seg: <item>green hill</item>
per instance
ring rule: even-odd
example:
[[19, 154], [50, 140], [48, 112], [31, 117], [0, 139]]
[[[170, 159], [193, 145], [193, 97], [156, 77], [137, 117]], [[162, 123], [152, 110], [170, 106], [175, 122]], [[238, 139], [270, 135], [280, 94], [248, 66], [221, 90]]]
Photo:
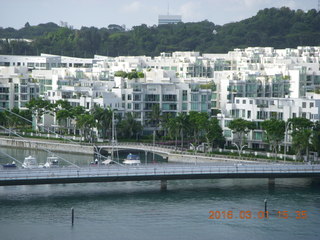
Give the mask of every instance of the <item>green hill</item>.
[[35, 55], [39, 52], [63, 55], [83, 57], [91, 57], [95, 54], [114, 56], [123, 55], [144, 55], [155, 56], [162, 52], [185, 51], [197, 51], [209, 53], [220, 53], [239, 48], [259, 46], [268, 46], [278, 48], [294, 48], [298, 46], [307, 45], [313, 46], [320, 45], [320, 13], [313, 9], [306, 12], [299, 10], [294, 10], [284, 7], [279, 9], [275, 8], [265, 9], [258, 12], [256, 16], [237, 22], [227, 24], [220, 26], [208, 21], [170, 25], [153, 26], [149, 27], [145, 25], [135, 26], [129, 32], [110, 24], [108, 28], [83, 27], [79, 30], [60, 27], [53, 23], [41, 24], [37, 26], [31, 26], [27, 23], [24, 28], [17, 30], [10, 28], [0, 28], [0, 38], [33, 38], [33, 43], [0, 41], [0, 54], [20, 54]]

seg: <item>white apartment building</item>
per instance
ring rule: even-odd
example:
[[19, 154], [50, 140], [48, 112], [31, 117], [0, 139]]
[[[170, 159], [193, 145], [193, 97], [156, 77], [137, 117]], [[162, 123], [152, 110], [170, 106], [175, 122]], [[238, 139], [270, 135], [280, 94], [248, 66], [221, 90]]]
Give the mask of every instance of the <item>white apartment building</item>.
[[15, 107], [21, 109], [25, 109], [25, 104], [31, 100], [32, 98], [36, 98], [39, 94], [39, 86], [34, 82], [32, 80], [29, 76], [27, 67], [0, 67], [0, 107], [2, 108], [11, 109]]
[[273, 118], [286, 121], [291, 118], [300, 117], [306, 118], [314, 122], [319, 121], [320, 119], [320, 94], [308, 93], [305, 98], [256, 98], [236, 97], [234, 103], [227, 103], [225, 110], [219, 116], [222, 128], [223, 128], [225, 137], [226, 137], [230, 144], [233, 138], [232, 131], [227, 127], [230, 121], [237, 118], [242, 118], [249, 121], [256, 122], [258, 128], [251, 132], [248, 137], [248, 143], [250, 147], [259, 148], [263, 148], [265, 144], [263, 141], [263, 132], [259, 124], [259, 122]]
[[[68, 100], [73, 106], [82, 106], [89, 110], [97, 104], [103, 107], [109, 106], [123, 114], [129, 112], [149, 130], [153, 128], [149, 120], [152, 109], [156, 104], [163, 113], [175, 115], [180, 112], [195, 111], [213, 113], [221, 112], [220, 117], [227, 137], [230, 141], [232, 136], [224, 122], [239, 117], [258, 122], [268, 118], [275, 117], [285, 120], [290, 117], [299, 116], [306, 117], [316, 121], [319, 117], [319, 110], [318, 98], [313, 92], [320, 89], [320, 47], [299, 47], [295, 49], [276, 49], [269, 47], [265, 48], [253, 47], [255, 48], [237, 49], [226, 54], [201, 54], [197, 52], [184, 52], [162, 53], [158, 57], [140, 56], [126, 56], [112, 57], [96, 55], [93, 59], [76, 58], [46, 54], [39, 56], [18, 56], [4, 55], [0, 56], [1, 69], [15, 69], [13, 73], [6, 73], [2, 70], [0, 77], [0, 86], [4, 87], [0, 93], [0, 106], [10, 107], [15, 106], [24, 106], [23, 102], [39, 95], [55, 102], [60, 99]], [[130, 72], [134, 70], [144, 72], [145, 77], [131, 80], [113, 76], [119, 71]], [[19, 82], [27, 82], [27, 88], [23, 87], [18, 102], [14, 89], [21, 88]], [[251, 140], [260, 138], [252, 136]]]

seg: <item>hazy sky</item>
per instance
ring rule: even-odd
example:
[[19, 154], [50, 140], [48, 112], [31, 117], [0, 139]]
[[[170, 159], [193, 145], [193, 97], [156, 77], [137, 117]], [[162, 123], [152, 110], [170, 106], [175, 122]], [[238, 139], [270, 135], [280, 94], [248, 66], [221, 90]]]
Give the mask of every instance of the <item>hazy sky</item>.
[[54, 22], [58, 24], [63, 21], [77, 28], [84, 26], [106, 27], [110, 24], [124, 24], [128, 28], [144, 23], [150, 26], [157, 24], [158, 14], [167, 14], [169, 4], [169, 10], [170, 14], [181, 14], [183, 22], [201, 21], [206, 19], [217, 24], [223, 24], [241, 20], [255, 15], [260, 9], [285, 6], [295, 9], [309, 10], [318, 8], [318, 0], [163, 0], [65, 0], [0, 0], [1, 11], [0, 16], [0, 27], [13, 27], [17, 29], [22, 28], [27, 21], [32, 25], [36, 25], [40, 23]]

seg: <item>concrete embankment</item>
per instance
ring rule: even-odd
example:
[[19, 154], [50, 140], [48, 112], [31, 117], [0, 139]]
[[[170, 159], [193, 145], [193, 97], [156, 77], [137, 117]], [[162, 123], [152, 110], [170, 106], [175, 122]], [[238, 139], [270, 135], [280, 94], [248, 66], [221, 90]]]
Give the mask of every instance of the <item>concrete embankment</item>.
[[79, 145], [81, 144], [73, 143], [69, 143], [54, 141], [46, 140], [28, 139], [8, 138], [4, 137], [0, 138], [0, 146], [12, 147], [17, 148], [22, 148], [38, 150], [45, 150], [62, 152], [69, 153], [92, 154], [94, 153], [94, 149], [93, 146]]
[[[196, 155], [184, 154], [172, 154], [172, 153], [168, 155], [168, 162], [190, 163], [195, 163], [193, 164], [199, 163], [203, 163], [222, 162], [240, 162], [255, 163], [258, 161], [251, 160], [247, 160], [235, 158], [221, 157], [220, 155], [219, 157], [215, 156], [213, 157]], [[264, 162], [262, 159], [261, 162]]]

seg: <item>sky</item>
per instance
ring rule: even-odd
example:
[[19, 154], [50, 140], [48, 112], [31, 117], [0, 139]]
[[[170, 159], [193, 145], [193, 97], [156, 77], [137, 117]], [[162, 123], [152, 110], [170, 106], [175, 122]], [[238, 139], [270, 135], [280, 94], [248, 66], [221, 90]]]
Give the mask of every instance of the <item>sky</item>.
[[266, 8], [287, 6], [293, 9], [301, 9], [305, 11], [312, 9], [318, 9], [318, 0], [163, 0], [78, 0], [0, 0], [1, 11], [0, 18], [0, 28], [12, 27], [18, 29], [22, 28], [27, 21], [32, 25], [37, 25], [41, 23], [53, 22], [59, 24], [63, 21], [78, 29], [84, 26], [89, 27], [93, 26], [99, 28], [106, 27], [110, 24], [126, 25], [127, 30], [138, 25], [145, 24], [149, 26], [156, 25], [158, 20], [158, 15], [169, 13], [173, 15], [182, 15], [182, 22], [195, 22], [207, 20], [219, 25], [242, 20], [254, 16], [260, 10]]

